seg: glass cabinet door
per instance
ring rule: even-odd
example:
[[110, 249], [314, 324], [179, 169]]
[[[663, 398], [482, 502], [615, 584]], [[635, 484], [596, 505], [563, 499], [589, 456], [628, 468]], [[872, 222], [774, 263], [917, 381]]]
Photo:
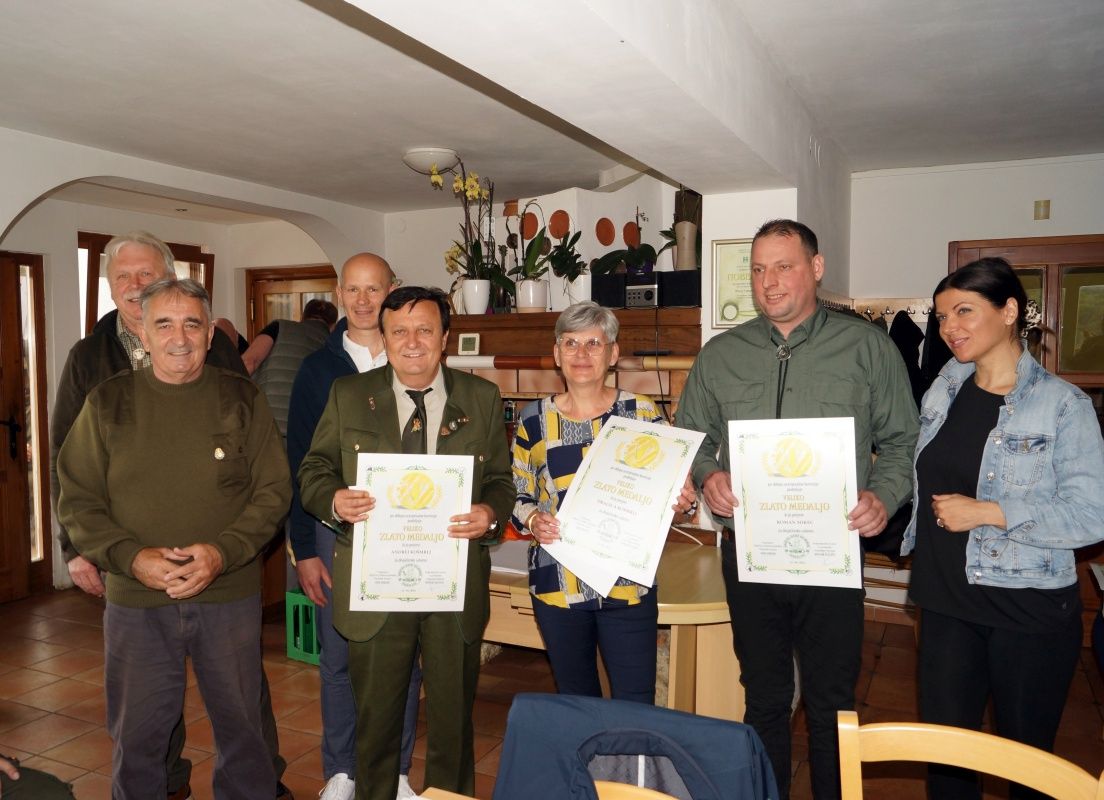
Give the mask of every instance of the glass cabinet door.
[[1104, 266], [1064, 266], [1060, 272], [1060, 285], [1061, 299], [1059, 319], [1059, 349], [1058, 372], [1104, 372]]
[[[1034, 301], [1038, 306], [1040, 312], [1045, 314], [1046, 304], [1046, 286], [1044, 269], [1040, 267], [1016, 267], [1015, 271], [1023, 285], [1029, 301]], [[1035, 359], [1041, 363], [1043, 362], [1042, 349], [1042, 336], [1037, 335], [1029, 335], [1027, 340], [1028, 348]]]

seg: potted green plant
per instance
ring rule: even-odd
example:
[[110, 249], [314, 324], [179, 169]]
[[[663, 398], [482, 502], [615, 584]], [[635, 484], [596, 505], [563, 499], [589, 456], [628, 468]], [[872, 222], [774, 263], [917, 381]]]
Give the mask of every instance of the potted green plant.
[[[667, 230], [660, 233], [668, 240], [657, 250], [650, 244], [642, 242], [635, 246], [610, 251], [591, 263], [591, 270], [594, 275], [603, 275], [617, 271], [626, 271], [632, 273], [641, 273], [653, 270], [659, 255], [674, 246], [674, 239]], [[639, 222], [648, 220], [645, 214], [637, 208], [635, 222], [639, 240], [642, 229]]]
[[578, 231], [572, 235], [565, 234], [552, 248], [548, 257], [548, 262], [554, 275], [565, 279], [565, 291], [571, 304], [591, 299], [591, 275], [586, 262], [578, 252], [576, 246], [582, 234]]
[[525, 247], [523, 257], [508, 274], [513, 277], [516, 283], [516, 295], [517, 309], [519, 313], [545, 312], [548, 307], [548, 281], [543, 277], [548, 273], [547, 231], [543, 226]]

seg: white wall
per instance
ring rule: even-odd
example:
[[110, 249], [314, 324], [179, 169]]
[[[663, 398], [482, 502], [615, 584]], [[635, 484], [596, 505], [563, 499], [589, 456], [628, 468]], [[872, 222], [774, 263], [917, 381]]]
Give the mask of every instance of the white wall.
[[[703, 196], [702, 233], [703, 242], [702, 295], [702, 312], [701, 319], [703, 344], [725, 328], [713, 328], [713, 306], [714, 298], [713, 283], [712, 242], [716, 240], [751, 238], [765, 221], [776, 218], [795, 218], [797, 211], [797, 190], [793, 189], [772, 190]], [[830, 263], [827, 270], [832, 268]]]
[[[1104, 233], [1104, 153], [1076, 157], [865, 172], [852, 175], [850, 297], [920, 297], [929, 295], [937, 282], [947, 273], [949, 241]], [[1042, 199], [1051, 199], [1051, 220], [1033, 221], [1033, 202]]]
[[[216, 314], [231, 319], [239, 331], [245, 331], [247, 318], [245, 287], [245, 270], [251, 268], [273, 268], [325, 264], [331, 263], [330, 259], [318, 243], [299, 227], [281, 220], [271, 220], [262, 222], [232, 225], [225, 228], [225, 252], [217, 253], [216, 275], [227, 291], [219, 292], [227, 297], [227, 302]], [[341, 269], [339, 262], [334, 269]]]

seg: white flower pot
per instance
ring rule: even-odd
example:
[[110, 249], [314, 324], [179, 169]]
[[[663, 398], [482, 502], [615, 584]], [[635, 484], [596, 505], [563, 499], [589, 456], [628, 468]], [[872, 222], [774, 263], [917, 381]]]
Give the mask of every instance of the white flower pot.
[[538, 280], [521, 280], [516, 285], [516, 301], [518, 313], [540, 313], [548, 310], [549, 285], [547, 280], [540, 279]]
[[482, 314], [486, 313], [490, 298], [490, 281], [485, 279], [466, 279], [462, 285], [462, 295], [465, 314]]
[[592, 300], [592, 285], [591, 274], [588, 272], [583, 272], [573, 281], [566, 282], [566, 290], [569, 304], [573, 304], [581, 302]]

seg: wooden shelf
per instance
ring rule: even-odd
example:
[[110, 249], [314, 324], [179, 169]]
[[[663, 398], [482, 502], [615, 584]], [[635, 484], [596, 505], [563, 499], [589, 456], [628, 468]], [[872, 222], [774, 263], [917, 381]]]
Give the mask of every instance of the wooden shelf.
[[[485, 355], [551, 355], [554, 339], [553, 330], [560, 312], [527, 314], [456, 315], [452, 317], [447, 353], [455, 356], [459, 333], [480, 333], [480, 354]], [[699, 351], [701, 343], [701, 308], [614, 309], [621, 326], [618, 341], [622, 356], [630, 356], [637, 351], [668, 350], [671, 354], [693, 356]]]

